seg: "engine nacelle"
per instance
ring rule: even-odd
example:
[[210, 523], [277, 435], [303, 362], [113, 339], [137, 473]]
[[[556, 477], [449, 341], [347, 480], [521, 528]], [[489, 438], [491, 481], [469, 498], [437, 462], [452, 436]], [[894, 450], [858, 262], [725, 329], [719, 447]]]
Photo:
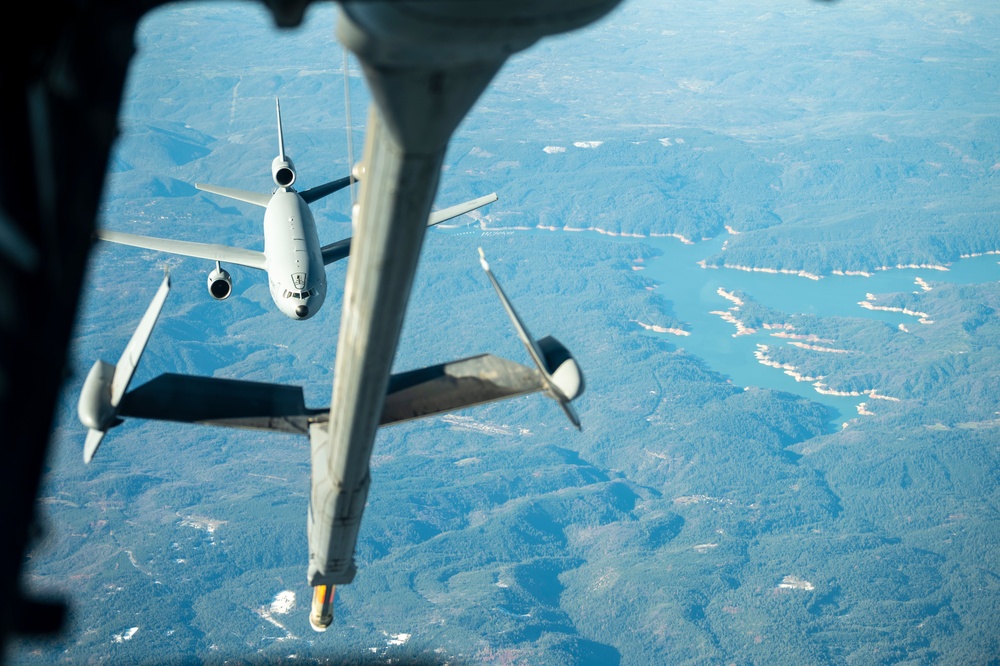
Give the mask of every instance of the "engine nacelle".
[[233, 288], [232, 279], [229, 273], [220, 267], [216, 267], [208, 276], [207, 284], [210, 295], [217, 300], [224, 300], [230, 296]]
[[274, 158], [271, 166], [273, 182], [279, 187], [291, 187], [295, 181], [296, 177], [295, 167], [291, 159], [287, 156], [283, 157], [279, 156]]

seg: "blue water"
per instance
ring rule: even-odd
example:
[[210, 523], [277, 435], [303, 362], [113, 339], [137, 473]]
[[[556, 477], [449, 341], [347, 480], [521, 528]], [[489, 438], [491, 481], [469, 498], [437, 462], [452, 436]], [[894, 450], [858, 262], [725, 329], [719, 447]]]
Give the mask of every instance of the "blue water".
[[912, 328], [921, 326], [915, 317], [899, 313], [865, 310], [858, 305], [869, 293], [880, 294], [921, 290], [915, 281], [918, 276], [932, 285], [936, 282], [970, 283], [1000, 280], [1000, 268], [995, 255], [960, 260], [947, 271], [927, 269], [898, 269], [877, 272], [872, 277], [828, 275], [817, 281], [794, 275], [758, 273], [726, 269], [702, 269], [697, 262], [721, 249], [722, 239], [687, 246], [674, 239], [646, 239], [648, 243], [663, 251], [663, 256], [647, 263], [645, 274], [660, 283], [657, 291], [673, 302], [676, 317], [688, 324], [692, 336], [674, 338], [678, 346], [703, 359], [713, 369], [729, 377], [735, 385], [763, 387], [791, 392], [828, 406], [839, 412], [834, 422], [840, 423], [857, 416], [857, 405], [866, 398], [829, 396], [818, 393], [809, 382], [798, 382], [783, 371], [760, 364], [753, 354], [759, 343], [773, 347], [785, 343], [765, 330], [733, 338], [735, 327], [709, 312], [728, 309], [733, 304], [716, 293], [720, 287], [728, 291], [742, 291], [762, 304], [787, 314], [869, 318]]
[[[728, 269], [703, 269], [697, 262], [718, 253], [725, 239], [721, 238], [689, 245], [672, 238], [651, 238], [639, 239], [610, 237], [594, 232], [573, 232], [585, 234], [596, 243], [644, 243], [662, 251], [662, 255], [643, 264], [643, 274], [657, 282], [657, 292], [672, 302], [674, 316], [685, 324], [690, 336], [638, 331], [667, 341], [704, 360], [710, 368], [726, 376], [737, 386], [755, 386], [789, 392], [829, 406], [836, 411], [833, 422], [839, 424], [858, 416], [857, 407], [866, 397], [842, 397], [819, 394], [809, 382], [798, 382], [781, 370], [763, 365], [753, 356], [759, 343], [773, 347], [786, 343], [766, 330], [735, 337], [736, 327], [710, 312], [727, 310], [733, 304], [716, 293], [720, 287], [728, 291], [742, 291], [764, 305], [787, 314], [808, 314], [824, 317], [857, 317], [879, 320], [894, 325], [904, 324], [911, 329], [921, 326], [916, 317], [897, 313], [866, 310], [858, 305], [868, 293], [881, 294], [921, 290], [915, 281], [918, 277], [932, 285], [936, 282], [968, 284], [1000, 280], [1000, 254], [959, 260], [946, 271], [928, 269], [897, 269], [876, 272], [873, 277], [828, 275], [817, 281], [794, 275], [758, 273]], [[533, 230], [514, 233], [546, 234], [559, 232]], [[470, 228], [450, 230], [449, 233], [470, 233]]]

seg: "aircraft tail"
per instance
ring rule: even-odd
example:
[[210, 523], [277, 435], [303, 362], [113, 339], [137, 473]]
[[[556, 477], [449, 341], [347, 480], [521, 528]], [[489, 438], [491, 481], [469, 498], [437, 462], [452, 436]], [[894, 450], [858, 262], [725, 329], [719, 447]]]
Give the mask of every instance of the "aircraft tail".
[[291, 187], [295, 181], [296, 175], [295, 168], [291, 160], [285, 153], [279, 100], [276, 96], [275, 100], [277, 115], [278, 137], [278, 145], [279, 153], [272, 163], [272, 177], [274, 182], [278, 187], [285, 188]]
[[[277, 113], [278, 139], [278, 156], [273, 159], [271, 167], [273, 180], [276, 185], [284, 188], [291, 187], [295, 181], [296, 175], [294, 164], [285, 154], [279, 101], [276, 96], [275, 100]], [[201, 183], [194, 183], [197, 189], [221, 196], [266, 208], [272, 195], [233, 188]], [[326, 191], [320, 188], [328, 188], [333, 184], [327, 184], [316, 189], [314, 200], [333, 192], [340, 187]]]
[[[131, 391], [128, 387], [169, 290], [169, 280], [166, 276], [116, 366], [98, 360], [88, 375], [80, 397], [78, 411], [81, 422], [89, 428], [84, 453], [85, 462], [91, 461], [107, 430], [122, 423], [125, 418], [150, 419], [311, 435], [314, 426], [326, 426], [329, 410], [306, 408], [302, 387], [199, 376], [164, 374]], [[485, 354], [391, 375], [379, 425], [384, 426], [541, 391], [558, 401], [576, 427], [580, 422], [569, 403], [584, 391], [583, 375], [569, 351], [556, 338], [546, 337], [536, 341], [525, 327], [482, 257], [481, 261], [537, 370], [490, 354]]]
[[84, 462], [89, 463], [99, 447], [107, 430], [119, 424], [118, 409], [142, 355], [170, 288], [170, 280], [167, 274], [117, 364], [112, 365], [98, 359], [91, 369], [85, 381], [78, 405], [78, 415], [82, 423], [89, 428], [84, 450]]
[[559, 403], [566, 416], [577, 429], [582, 429], [580, 420], [570, 402], [584, 391], [584, 379], [578, 364], [566, 348], [557, 340], [550, 336], [537, 340], [533, 338], [520, 318], [492, 272], [481, 247], [479, 247], [480, 263], [489, 278], [521, 340], [543, 378], [546, 393]]
[[279, 159], [285, 160], [282, 125], [281, 120], [280, 104], [279, 99], [275, 96], [276, 109], [277, 117], [278, 139]]

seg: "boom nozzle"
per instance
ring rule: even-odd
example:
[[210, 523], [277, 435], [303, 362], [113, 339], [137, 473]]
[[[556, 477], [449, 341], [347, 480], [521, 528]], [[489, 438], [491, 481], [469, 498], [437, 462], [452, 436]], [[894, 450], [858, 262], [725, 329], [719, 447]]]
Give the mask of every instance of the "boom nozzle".
[[333, 611], [332, 606], [336, 587], [332, 585], [318, 585], [313, 588], [313, 595], [311, 611], [309, 617], [310, 624], [315, 631], [320, 632], [324, 632], [332, 624], [333, 616]]

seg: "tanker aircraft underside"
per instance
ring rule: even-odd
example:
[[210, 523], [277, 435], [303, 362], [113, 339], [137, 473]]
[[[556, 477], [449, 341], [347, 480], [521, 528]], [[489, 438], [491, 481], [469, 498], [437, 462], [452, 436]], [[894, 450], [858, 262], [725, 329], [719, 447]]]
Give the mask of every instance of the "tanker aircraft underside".
[[[170, 289], [170, 276], [166, 276], [117, 364], [96, 360], [85, 381], [78, 404], [78, 417], [88, 429], [84, 450], [84, 462], [90, 463], [108, 430], [122, 424], [127, 417], [293, 433], [310, 437], [313, 461], [311, 476], [313, 493], [338, 493], [335, 482], [326, 472], [325, 455], [329, 455], [329, 408], [306, 408], [302, 388], [297, 386], [165, 373], [129, 392], [128, 387]], [[480, 261], [535, 367], [529, 367], [488, 353], [390, 376], [378, 426], [390, 425], [541, 391], [557, 401], [577, 429], [581, 424], [570, 403], [585, 390], [582, 373], [569, 351], [551, 335], [536, 341], [527, 330], [501, 288], [480, 250]], [[310, 623], [319, 632], [331, 624], [334, 584], [322, 584], [314, 587], [314, 600]], [[360, 521], [360, 506], [354, 536]], [[310, 517], [314, 510], [310, 502]]]

